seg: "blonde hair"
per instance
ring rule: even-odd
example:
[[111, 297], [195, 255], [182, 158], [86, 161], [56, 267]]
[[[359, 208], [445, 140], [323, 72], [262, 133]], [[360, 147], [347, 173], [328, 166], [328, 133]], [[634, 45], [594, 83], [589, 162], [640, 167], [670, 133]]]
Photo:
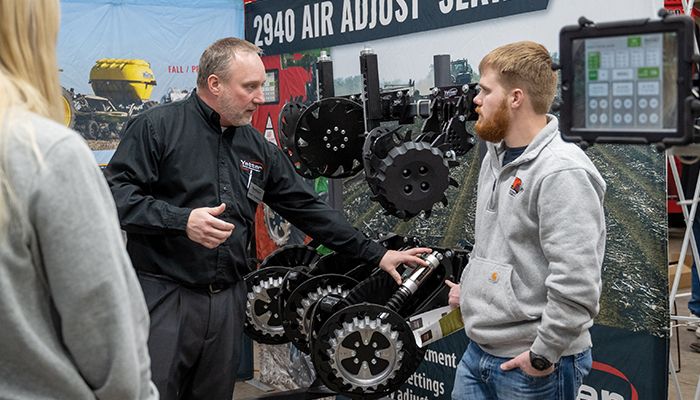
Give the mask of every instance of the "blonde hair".
[[[0, 0], [0, 228], [4, 227], [8, 217], [8, 199], [12, 196], [6, 174], [6, 152], [7, 136], [17, 121], [16, 114], [22, 111], [29, 111], [61, 123], [63, 119], [63, 109], [56, 57], [56, 44], [59, 27], [60, 10], [58, 0]], [[23, 141], [36, 148], [33, 132], [29, 131]]]
[[239, 52], [243, 53], [247, 52], [261, 55], [262, 51], [259, 47], [247, 41], [237, 38], [230, 37], [218, 40], [209, 46], [203, 53], [200, 58], [197, 81], [197, 87], [202, 88], [207, 88], [207, 80], [210, 75], [215, 74], [224, 81], [228, 80], [230, 71], [229, 68], [230, 62], [235, 58], [235, 54]]
[[499, 47], [488, 53], [481, 61], [479, 65], [480, 73], [488, 69], [498, 73], [502, 85], [507, 89], [521, 88], [530, 99], [535, 113], [544, 114], [548, 112], [555, 97], [557, 86], [557, 74], [552, 69], [552, 60], [547, 50], [543, 45], [529, 41], [521, 41]]

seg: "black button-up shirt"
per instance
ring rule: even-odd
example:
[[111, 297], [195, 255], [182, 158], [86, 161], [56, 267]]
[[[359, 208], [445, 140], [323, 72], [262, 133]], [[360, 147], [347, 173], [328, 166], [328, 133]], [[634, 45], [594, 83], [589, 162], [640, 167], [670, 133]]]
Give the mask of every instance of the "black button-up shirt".
[[[204, 285], [215, 282], [232, 283], [238, 281], [247, 270], [246, 249], [253, 233], [257, 196], [248, 196], [249, 189], [254, 185], [264, 190], [263, 201], [289, 221], [333, 249], [362, 258], [371, 263], [377, 264], [386, 251], [382, 246], [366, 238], [346, 221], [340, 212], [329, 207], [314, 194], [295, 172], [293, 166], [281, 151], [250, 126], [221, 129], [218, 115], [194, 93], [186, 100], [156, 107], [138, 115], [127, 123], [122, 140], [106, 170], [107, 179], [114, 197], [122, 227], [127, 233], [127, 249], [136, 270], [167, 276], [185, 284]], [[222, 202], [227, 205], [224, 213], [216, 217], [236, 225], [232, 235], [216, 249], [208, 249], [190, 240], [185, 231], [190, 213], [194, 208], [219, 206]]]

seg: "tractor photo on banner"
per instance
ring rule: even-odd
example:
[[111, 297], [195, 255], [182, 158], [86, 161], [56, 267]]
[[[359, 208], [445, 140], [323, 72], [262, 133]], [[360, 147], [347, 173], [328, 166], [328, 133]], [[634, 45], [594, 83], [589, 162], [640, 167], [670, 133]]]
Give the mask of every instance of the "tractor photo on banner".
[[77, 131], [85, 138], [92, 149], [104, 153], [95, 153], [101, 163], [107, 163], [118, 143], [123, 126], [132, 117], [156, 105], [185, 99], [195, 86], [200, 55], [209, 44], [220, 38], [230, 36], [243, 37], [243, 3], [224, 0], [165, 1], [161, 0], [126, 0], [117, 2], [106, 0], [61, 0], [61, 25], [58, 44], [58, 58], [65, 112], [65, 125]]

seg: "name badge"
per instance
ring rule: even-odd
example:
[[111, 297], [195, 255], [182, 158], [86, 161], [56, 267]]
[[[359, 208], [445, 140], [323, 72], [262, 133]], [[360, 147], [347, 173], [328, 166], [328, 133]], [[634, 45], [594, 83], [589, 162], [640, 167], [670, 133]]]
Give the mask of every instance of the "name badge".
[[264, 193], [265, 193], [263, 189], [258, 186], [254, 183], [251, 182], [248, 188], [247, 197], [257, 203], [261, 203], [263, 200]]

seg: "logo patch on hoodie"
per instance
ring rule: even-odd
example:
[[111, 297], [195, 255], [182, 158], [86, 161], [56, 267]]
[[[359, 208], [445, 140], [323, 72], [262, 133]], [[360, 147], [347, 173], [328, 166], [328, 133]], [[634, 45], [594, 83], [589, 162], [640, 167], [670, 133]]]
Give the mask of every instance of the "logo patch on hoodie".
[[509, 193], [512, 197], [523, 191], [522, 182], [521, 178], [516, 177], [515, 178], [510, 188]]

